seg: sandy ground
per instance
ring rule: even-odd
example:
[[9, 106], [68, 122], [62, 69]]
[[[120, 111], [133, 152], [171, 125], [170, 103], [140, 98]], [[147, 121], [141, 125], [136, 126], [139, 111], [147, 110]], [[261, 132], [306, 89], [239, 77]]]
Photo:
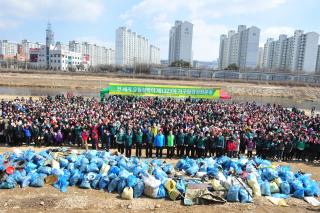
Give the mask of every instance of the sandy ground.
[[252, 83], [246, 83], [207, 81], [196, 80], [192, 81], [171, 80], [151, 79], [125, 78], [112, 77], [104, 76], [82, 75], [36, 74], [16, 73], [0, 73], [0, 86], [17, 86], [34, 87], [34, 86], [46, 88], [59, 88], [82, 89], [94, 90], [98, 92], [101, 88], [106, 87], [108, 83], [133, 83], [152, 84], [185, 85], [190, 85], [208, 87], [218, 87], [223, 89], [230, 93], [233, 96], [245, 96], [268, 97], [281, 97], [292, 98], [301, 101], [301, 100], [316, 101], [320, 99], [320, 91], [319, 87], [312, 87], [282, 86]]
[[[275, 212], [279, 213], [292, 212], [298, 213], [307, 212], [319, 212], [320, 208], [314, 207], [302, 200], [291, 198], [287, 199], [288, 207], [281, 207], [272, 205], [265, 197], [255, 198], [253, 204], [227, 203], [223, 205], [205, 206], [196, 206], [186, 207], [181, 205], [181, 201], [174, 201], [163, 199], [160, 200], [147, 198], [146, 197], [135, 199], [131, 201], [121, 199], [118, 194], [95, 190], [87, 190], [74, 187], [68, 187], [67, 193], [63, 193], [48, 184], [41, 188], [17, 188], [9, 190], [0, 190], [0, 212], [67, 212], [81, 212], [85, 211], [92, 212], [177, 212], [231, 212], [238, 213], [255, 212], [259, 213], [268, 212]], [[315, 165], [298, 162], [289, 163], [294, 171], [299, 170], [313, 174], [313, 179], [320, 180], [320, 169], [319, 165]], [[7, 151], [11, 151], [15, 148], [0, 147], [1, 154]], [[174, 163], [178, 160], [166, 160]], [[288, 163], [280, 163], [286, 165]]]

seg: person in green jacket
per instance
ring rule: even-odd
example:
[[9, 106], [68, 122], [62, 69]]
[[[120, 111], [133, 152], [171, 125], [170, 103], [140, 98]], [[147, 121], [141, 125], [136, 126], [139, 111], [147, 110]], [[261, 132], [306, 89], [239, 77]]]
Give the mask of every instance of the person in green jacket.
[[[186, 156], [193, 158], [195, 153], [196, 143], [196, 139], [197, 139], [194, 133], [194, 130], [190, 130], [189, 134], [186, 137]], [[191, 152], [191, 156], [190, 154]]]
[[176, 138], [177, 148], [177, 156], [182, 157], [184, 156], [185, 139], [185, 137], [186, 137], [183, 131], [183, 129], [180, 129], [180, 132], [178, 134]]
[[305, 148], [305, 142], [303, 136], [300, 136], [298, 140], [296, 145], [297, 153], [296, 157], [298, 161], [299, 160], [302, 159], [304, 150]]
[[172, 159], [173, 155], [174, 155], [175, 143], [175, 135], [174, 137], [173, 133], [171, 129], [169, 132], [169, 135], [167, 137], [167, 157], [171, 159]]
[[133, 140], [133, 135], [130, 129], [127, 132], [126, 136], [125, 134], [125, 145], [126, 153], [126, 157], [131, 157], [132, 146]]
[[204, 157], [205, 150], [206, 146], [206, 137], [205, 137], [203, 132], [200, 132], [200, 134], [198, 138], [197, 139], [196, 145], [197, 149], [197, 156], [200, 158]]
[[120, 132], [119, 130], [118, 134], [116, 134], [116, 141], [118, 149], [118, 153], [119, 151], [122, 155], [124, 152], [124, 147], [125, 137], [125, 133], [123, 129], [124, 128], [120, 128]]
[[140, 127], [137, 131], [136, 133], [135, 131], [135, 138], [134, 136], [135, 140], [133, 141], [135, 141], [136, 149], [136, 157], [141, 157], [142, 149], [142, 142], [143, 134], [141, 129]]

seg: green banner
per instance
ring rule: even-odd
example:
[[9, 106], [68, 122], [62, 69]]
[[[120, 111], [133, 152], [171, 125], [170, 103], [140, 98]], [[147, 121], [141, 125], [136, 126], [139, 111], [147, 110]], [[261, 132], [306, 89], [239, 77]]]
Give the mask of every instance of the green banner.
[[124, 95], [147, 96], [154, 96], [177, 97], [188, 97], [197, 98], [216, 99], [220, 98], [220, 88], [206, 88], [190, 86], [181, 86], [159, 85], [151, 85], [129, 84], [116, 84], [110, 83], [107, 89], [108, 93], [112, 95]]

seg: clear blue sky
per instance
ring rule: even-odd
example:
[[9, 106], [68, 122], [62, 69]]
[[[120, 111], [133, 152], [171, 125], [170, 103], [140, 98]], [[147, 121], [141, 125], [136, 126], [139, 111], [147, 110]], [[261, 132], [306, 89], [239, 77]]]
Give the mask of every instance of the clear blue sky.
[[56, 41], [68, 42], [70, 40], [90, 41], [110, 47], [114, 47], [115, 29], [121, 26], [127, 26], [138, 33], [147, 37], [155, 45], [161, 47], [161, 58], [166, 60], [168, 53], [168, 39], [169, 29], [175, 20], [188, 20], [194, 24], [194, 36], [193, 49], [194, 59], [210, 61], [218, 58], [219, 38], [220, 34], [225, 33], [229, 30], [236, 29], [238, 24], [254, 25], [262, 29], [260, 43], [264, 43], [267, 37], [277, 37], [281, 33], [292, 34], [295, 29], [320, 32], [320, 0], [0, 0], [0, 39], [7, 39], [13, 41], [19, 41], [23, 39], [45, 42], [45, 29], [48, 19], [52, 23]]

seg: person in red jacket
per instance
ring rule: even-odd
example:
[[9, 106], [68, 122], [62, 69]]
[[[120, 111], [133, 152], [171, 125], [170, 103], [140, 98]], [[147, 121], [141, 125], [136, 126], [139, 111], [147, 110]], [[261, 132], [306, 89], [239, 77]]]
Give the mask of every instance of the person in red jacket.
[[82, 131], [81, 135], [83, 143], [82, 146], [84, 146], [87, 151], [88, 149], [88, 144], [89, 132], [86, 128], [84, 131]]
[[92, 148], [95, 148], [97, 151], [99, 147], [98, 140], [99, 136], [98, 135], [98, 127], [99, 126], [95, 125], [92, 130], [91, 134], [92, 144]]

